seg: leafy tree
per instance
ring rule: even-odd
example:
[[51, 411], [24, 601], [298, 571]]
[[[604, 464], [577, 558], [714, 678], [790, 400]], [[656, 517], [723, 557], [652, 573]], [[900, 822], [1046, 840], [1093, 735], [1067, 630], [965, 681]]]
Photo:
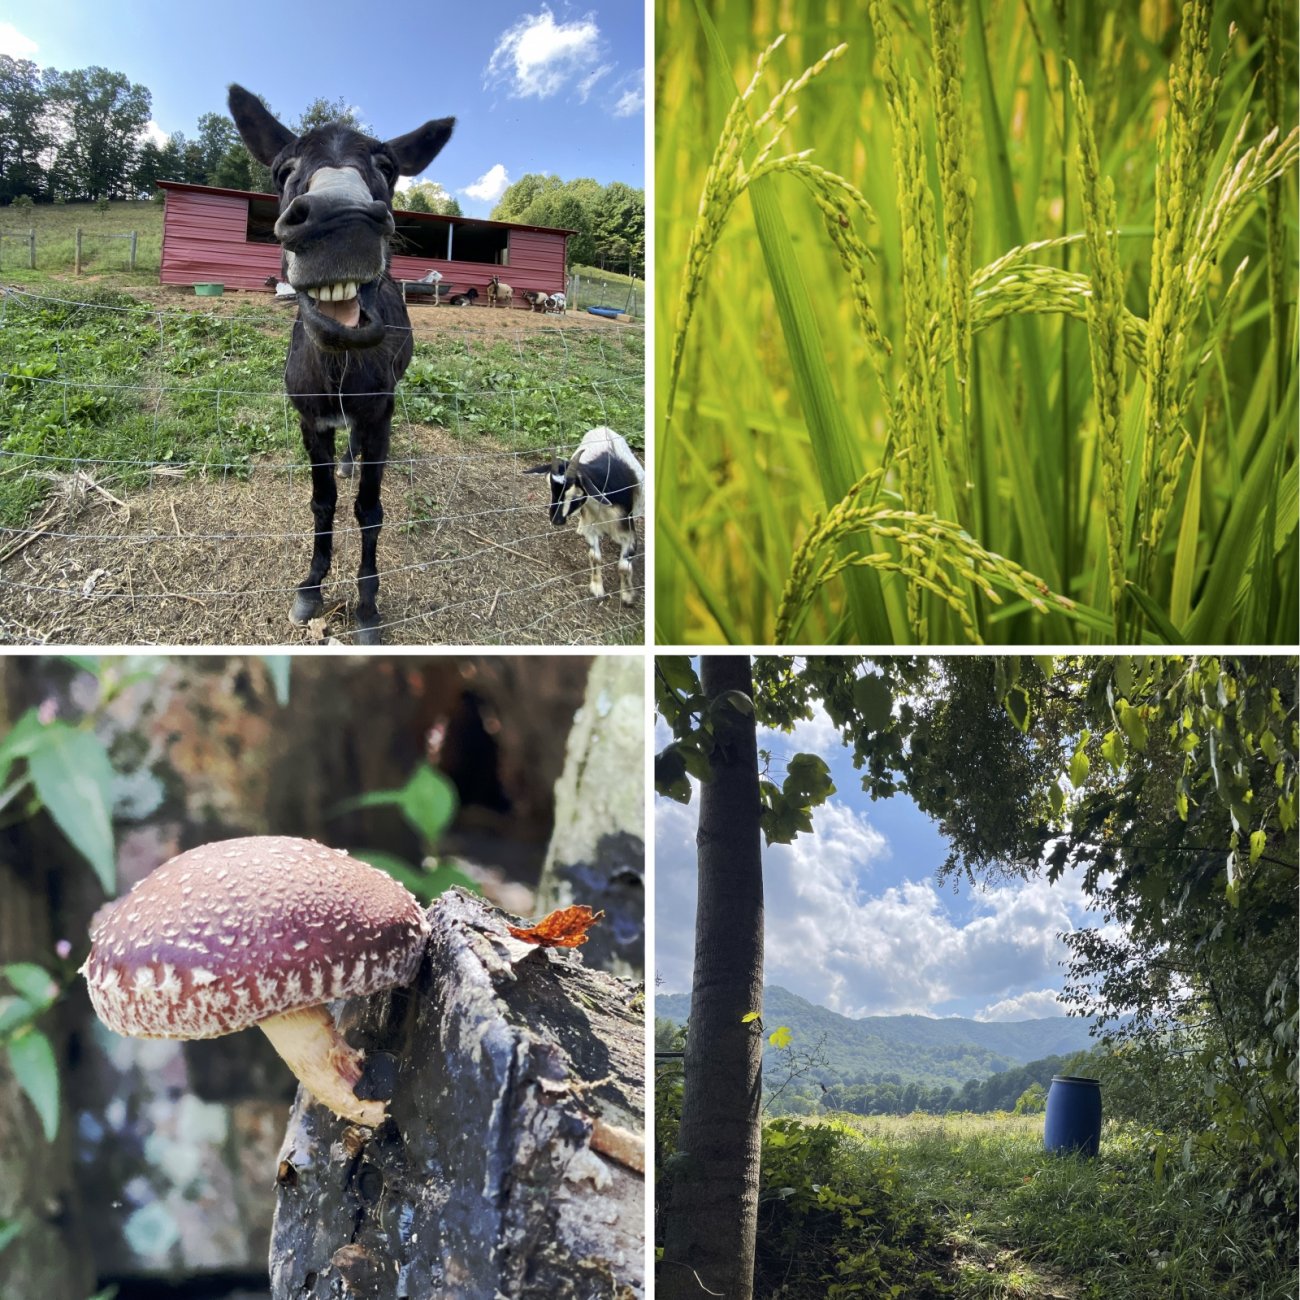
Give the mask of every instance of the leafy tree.
[[203, 184], [218, 184], [216, 178], [223, 159], [235, 145], [240, 143], [238, 133], [232, 120], [225, 114], [210, 112], [202, 115], [198, 118], [197, 165], [203, 175]]
[[1030, 1115], [1044, 1113], [1046, 1105], [1046, 1091], [1040, 1083], [1035, 1082], [1025, 1089], [1016, 1100], [1013, 1113], [1020, 1115]]
[[319, 96], [310, 102], [291, 128], [296, 134], [302, 135], [311, 130], [332, 123], [339, 123], [353, 128], [367, 135], [374, 136], [374, 130], [359, 118], [355, 111], [342, 96], [331, 101]]
[[123, 74], [95, 66], [63, 73], [50, 69], [43, 74], [43, 92], [54, 123], [53, 132], [57, 140], [56, 179], [66, 198], [85, 199], [120, 196], [129, 194], [142, 132], [150, 117], [151, 94], [144, 86], [131, 83]]
[[39, 69], [35, 63], [0, 54], [0, 203], [8, 202], [20, 195], [39, 196], [43, 188], [44, 174], [40, 158], [51, 142], [44, 110], [44, 99]]
[[440, 183], [432, 181], [423, 181], [397, 191], [394, 198], [394, 207], [414, 212], [434, 213], [452, 216], [463, 215], [458, 200], [445, 189]]

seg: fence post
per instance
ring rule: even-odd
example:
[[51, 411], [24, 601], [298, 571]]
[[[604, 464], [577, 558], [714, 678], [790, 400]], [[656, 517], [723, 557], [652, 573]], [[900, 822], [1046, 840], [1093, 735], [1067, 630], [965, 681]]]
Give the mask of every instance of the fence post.
[[36, 265], [36, 231], [34, 227], [29, 230], [28, 242], [29, 250], [29, 269], [35, 269]]
[[137, 238], [137, 231], [133, 229], [130, 233], [130, 258], [129, 269], [133, 272], [136, 268]]
[[76, 227], [76, 236], [74, 274], [80, 275], [82, 268], [82, 227]]

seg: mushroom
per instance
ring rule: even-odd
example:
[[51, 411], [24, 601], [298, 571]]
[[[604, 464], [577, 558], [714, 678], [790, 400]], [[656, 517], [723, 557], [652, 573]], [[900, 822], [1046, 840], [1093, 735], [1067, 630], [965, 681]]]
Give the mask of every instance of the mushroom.
[[345, 853], [305, 839], [259, 835], [216, 842], [180, 853], [141, 881], [93, 926], [91, 954], [82, 968], [96, 1014], [114, 1032], [135, 1037], [187, 1039], [218, 1037], [257, 1023], [310, 1094], [342, 1118], [373, 1127], [385, 1119], [385, 1104], [355, 1097], [364, 1056], [340, 1037], [325, 1002], [410, 984], [419, 968], [429, 932], [428, 920], [415, 898], [396, 880]]

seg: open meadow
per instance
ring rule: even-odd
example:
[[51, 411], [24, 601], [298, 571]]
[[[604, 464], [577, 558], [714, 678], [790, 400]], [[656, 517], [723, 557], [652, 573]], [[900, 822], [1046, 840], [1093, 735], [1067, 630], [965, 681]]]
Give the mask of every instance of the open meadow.
[[1001, 1113], [862, 1117], [840, 1114], [818, 1121], [774, 1120], [765, 1124], [755, 1294], [761, 1297], [901, 1297], [912, 1300], [949, 1296], [962, 1300], [1147, 1300], [1217, 1296], [1277, 1300], [1293, 1295], [1294, 1273], [1260, 1241], [1224, 1219], [1211, 1194], [1194, 1181], [1154, 1167], [1151, 1135], [1132, 1123], [1106, 1122], [1098, 1158], [1047, 1155], [1043, 1148], [1043, 1116]]
[[675, 107], [657, 121], [657, 310], [664, 337], [656, 355], [657, 626], [660, 644], [1295, 643], [1298, 594], [1295, 322], [1296, 116], [1294, 14], [1272, 1], [1063, 5], [1009, 0], [734, 5], [720, 0], [660, 0], [656, 7], [659, 100]]

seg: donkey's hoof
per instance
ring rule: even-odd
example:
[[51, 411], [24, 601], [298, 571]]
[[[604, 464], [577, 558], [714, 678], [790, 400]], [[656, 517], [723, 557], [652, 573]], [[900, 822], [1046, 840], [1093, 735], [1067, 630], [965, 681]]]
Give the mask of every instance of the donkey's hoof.
[[289, 615], [290, 622], [296, 627], [305, 627], [313, 619], [321, 616], [324, 611], [323, 600], [318, 596], [305, 594], [299, 590], [296, 594]]
[[355, 472], [355, 462], [349, 454], [339, 462], [337, 470], [338, 477], [345, 479], [351, 479]]
[[383, 643], [380, 623], [377, 617], [375, 620], [359, 625], [355, 637], [356, 644], [364, 646], [377, 646]]

